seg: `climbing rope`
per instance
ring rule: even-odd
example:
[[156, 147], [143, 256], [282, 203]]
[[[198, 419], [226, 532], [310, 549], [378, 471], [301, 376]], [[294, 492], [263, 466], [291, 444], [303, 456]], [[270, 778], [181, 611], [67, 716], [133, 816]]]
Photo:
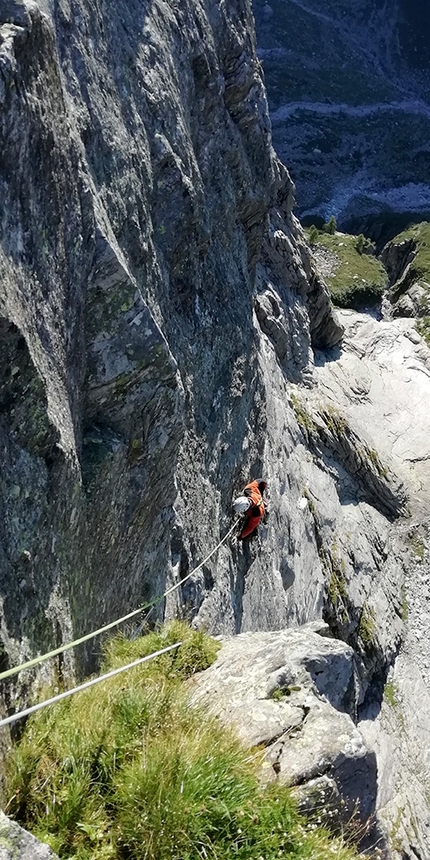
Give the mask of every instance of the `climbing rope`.
[[109, 678], [111, 678], [125, 671], [174, 649], [182, 645], [182, 641], [173, 644], [144, 657], [138, 659], [126, 665], [122, 666], [103, 675], [85, 682], [82, 684], [59, 694], [33, 706], [0, 720], [0, 727], [10, 724], [41, 709], [57, 702]]
[[64, 645], [58, 647], [44, 654], [34, 658], [22, 664], [7, 670], [0, 673], [0, 681], [4, 680], [17, 674], [25, 669], [31, 668], [47, 660], [86, 642], [95, 637], [110, 630], [116, 626], [128, 620], [142, 612], [156, 605], [181, 586], [192, 576], [196, 574], [212, 557], [231, 535], [237, 524], [238, 520], [236, 519], [229, 531], [201, 563], [177, 583], [166, 590], [162, 595], [158, 596], [151, 601], [130, 612], [124, 616], [92, 632]]

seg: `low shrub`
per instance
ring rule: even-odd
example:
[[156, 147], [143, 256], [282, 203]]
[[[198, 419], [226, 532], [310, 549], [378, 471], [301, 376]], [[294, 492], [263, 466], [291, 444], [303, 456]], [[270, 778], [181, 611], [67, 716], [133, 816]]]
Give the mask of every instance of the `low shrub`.
[[332, 215], [329, 219], [323, 226], [323, 231], [331, 235], [335, 235], [337, 228], [337, 224], [335, 216]]
[[319, 231], [315, 225], [311, 225], [309, 229], [308, 236], [309, 242], [311, 246], [315, 245], [318, 241], [319, 235]]

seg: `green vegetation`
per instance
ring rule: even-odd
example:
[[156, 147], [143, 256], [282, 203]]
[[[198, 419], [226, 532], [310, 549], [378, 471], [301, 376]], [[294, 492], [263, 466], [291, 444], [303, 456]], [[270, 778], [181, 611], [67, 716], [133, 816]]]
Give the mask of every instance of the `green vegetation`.
[[402, 830], [402, 822], [404, 822], [406, 809], [402, 805], [398, 810], [396, 818], [393, 823], [389, 834], [390, 838], [390, 846], [393, 851], [395, 851], [401, 855], [402, 853], [402, 838], [401, 834]]
[[393, 710], [396, 716], [400, 729], [404, 731], [405, 725], [401, 705], [401, 698], [397, 684], [392, 681], [387, 681], [384, 687], [384, 700]]
[[305, 407], [294, 393], [291, 393], [291, 400], [294, 412], [297, 422], [302, 430], [307, 439], [315, 433], [317, 428], [311, 416], [307, 411]]
[[340, 567], [336, 567], [332, 569], [328, 588], [328, 594], [331, 602], [335, 607], [339, 600], [343, 603], [347, 597], [346, 583], [345, 582], [344, 573]]
[[[383, 293], [387, 286], [388, 279], [385, 268], [375, 257], [366, 255], [357, 249], [358, 237], [347, 234], [337, 233], [333, 235], [328, 232], [320, 231], [317, 239], [312, 242], [315, 247], [320, 245], [333, 254], [333, 261], [332, 274], [324, 276], [333, 301], [337, 305], [343, 307], [359, 308], [363, 306], [380, 302]], [[304, 230], [309, 239], [309, 230]]]
[[362, 254], [366, 251], [372, 254], [376, 253], [376, 247], [374, 243], [369, 239], [365, 237], [363, 233], [358, 235], [356, 240], [355, 247], [358, 253]]
[[327, 589], [328, 597], [333, 607], [337, 609], [340, 602], [342, 609], [339, 618], [343, 624], [347, 624], [348, 618], [346, 607], [347, 597], [347, 588], [345, 576], [346, 570], [345, 562], [343, 558], [339, 558], [339, 548], [336, 540], [334, 540], [328, 554], [323, 556], [323, 562], [330, 576]]
[[329, 219], [323, 226], [323, 231], [331, 235], [335, 235], [337, 227], [336, 218], [332, 215]]
[[382, 479], [386, 479], [388, 476], [388, 468], [383, 465], [376, 450], [369, 447], [365, 444], [363, 448], [360, 452], [364, 458], [369, 460], [375, 469], [378, 475]]
[[374, 612], [372, 608], [368, 607], [366, 603], [364, 603], [362, 609], [358, 630], [358, 634], [363, 644], [367, 648], [371, 648], [375, 645], [376, 635], [376, 624]]
[[357, 238], [356, 242], [355, 247], [358, 253], [361, 254], [363, 253], [365, 246], [365, 239], [364, 234], [361, 233]]
[[345, 436], [349, 429], [348, 422], [340, 410], [330, 404], [320, 407], [320, 415], [329, 430], [335, 437], [340, 439]]
[[408, 268], [397, 292], [393, 296], [394, 300], [398, 298], [414, 284], [418, 282], [425, 292], [420, 301], [419, 316], [416, 327], [418, 332], [430, 347], [430, 226], [430, 222], [422, 222], [408, 228], [396, 236], [392, 243], [399, 245], [403, 242], [412, 242], [412, 247], [415, 251], [415, 255]]
[[384, 700], [393, 708], [397, 707], [399, 702], [398, 699], [398, 690], [397, 685], [393, 682], [386, 682], [384, 689]]
[[423, 337], [429, 347], [430, 345], [430, 316], [425, 316], [418, 319], [417, 322], [416, 328], [419, 334]]
[[314, 246], [318, 240], [319, 236], [319, 231], [315, 225], [311, 225], [308, 232], [308, 239], [311, 246]]
[[[397, 245], [405, 241], [413, 241], [416, 251], [416, 255], [412, 261], [409, 268], [405, 283], [406, 288], [416, 281], [423, 280], [430, 286], [430, 222], [422, 222], [408, 228], [404, 231], [396, 236], [393, 242]], [[423, 313], [427, 309], [424, 304]]]
[[301, 690], [301, 686], [297, 685], [288, 685], [286, 686], [278, 687], [271, 693], [271, 698], [276, 701], [280, 701], [287, 697], [291, 695], [291, 693], [297, 691], [297, 692]]
[[408, 540], [410, 546], [414, 553], [416, 557], [422, 561], [424, 557], [425, 548], [425, 544], [423, 539], [417, 530], [416, 530], [409, 533]]
[[115, 667], [180, 639], [185, 643], [181, 648], [36, 714], [28, 722], [21, 743], [13, 751], [7, 772], [7, 811], [49, 845], [63, 858], [82, 860], [228, 860], [274, 860], [279, 857], [301, 860], [350, 860], [357, 855], [340, 840], [331, 840], [326, 832], [301, 819], [287, 789], [279, 786], [261, 787], [256, 776], [261, 753], [251, 756], [215, 717], [189, 705], [186, 679], [213, 661], [219, 644], [178, 622], [131, 642], [118, 636], [106, 647], [104, 669]]
[[403, 583], [401, 590], [401, 599], [400, 616], [403, 622], [406, 623], [408, 619], [409, 613], [409, 606], [408, 604], [405, 585]]

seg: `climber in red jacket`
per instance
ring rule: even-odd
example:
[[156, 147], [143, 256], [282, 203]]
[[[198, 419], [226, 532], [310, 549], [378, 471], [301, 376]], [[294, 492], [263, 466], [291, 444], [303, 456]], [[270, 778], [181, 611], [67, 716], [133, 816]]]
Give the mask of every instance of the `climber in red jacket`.
[[240, 535], [239, 539], [243, 540], [249, 538], [254, 535], [259, 524], [265, 512], [265, 503], [263, 497], [263, 493], [267, 486], [267, 482], [261, 479], [256, 479], [248, 484], [244, 489], [243, 495], [233, 502], [233, 508], [236, 513], [244, 513], [245, 517], [245, 522]]

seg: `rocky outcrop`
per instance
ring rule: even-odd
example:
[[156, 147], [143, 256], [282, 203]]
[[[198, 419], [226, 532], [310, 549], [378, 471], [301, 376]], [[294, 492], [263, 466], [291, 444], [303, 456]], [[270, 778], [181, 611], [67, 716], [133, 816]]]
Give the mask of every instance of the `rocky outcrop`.
[[[377, 321], [368, 316], [345, 311], [339, 315], [346, 329], [342, 352], [334, 363], [317, 359], [316, 373], [318, 384], [313, 406], [327, 399], [349, 422], [369, 449], [378, 450], [378, 458], [386, 471], [397, 475], [407, 493], [407, 515], [389, 528], [379, 530], [379, 559], [374, 556], [368, 567], [356, 564], [354, 579], [347, 574], [350, 552], [354, 555], [362, 540], [354, 529], [346, 542], [337, 543], [330, 590], [335, 599], [335, 614], [327, 605], [326, 616], [333, 630], [337, 621], [339, 634], [354, 646], [367, 668], [373, 665], [374, 681], [358, 708], [358, 726], [368, 745], [376, 753], [378, 766], [377, 814], [388, 833], [392, 857], [429, 857], [428, 825], [429, 819], [427, 788], [429, 776], [426, 750], [428, 746], [428, 668], [430, 660], [427, 644], [428, 562], [428, 515], [430, 479], [427, 448], [428, 418], [426, 407], [430, 377], [428, 348], [417, 332], [413, 320], [403, 319]], [[365, 589], [367, 596], [355, 646], [346, 617], [355, 615], [351, 603], [357, 608]], [[348, 477], [341, 473], [339, 479], [345, 493], [345, 505], [349, 494]], [[323, 522], [320, 502], [311, 494], [318, 522]]]
[[416, 244], [413, 239], [398, 241], [395, 239], [385, 245], [381, 253], [381, 260], [387, 271], [389, 278], [390, 287], [397, 283], [404, 275], [406, 270], [415, 257], [416, 253]]
[[[4, 662], [16, 662], [35, 649], [45, 649], [116, 616], [163, 589], [168, 577], [189, 568], [219, 537], [219, 530], [228, 519], [233, 486], [264, 461], [262, 435], [267, 424], [264, 369], [260, 364], [262, 334], [252, 308], [269, 289], [277, 300], [277, 318], [285, 343], [277, 350], [281, 376], [299, 381], [309, 370], [311, 342], [332, 344], [341, 337], [325, 287], [313, 270], [300, 229], [292, 214], [293, 186], [272, 150], [265, 91], [256, 55], [251, 9], [247, 0], [236, 0], [226, 9], [213, 2], [207, 10], [188, 2], [173, 10], [161, 0], [147, 9], [118, 4], [102, 9], [97, 0], [58, 4], [52, 14], [45, 7], [12, 1], [1, 9], [1, 141], [2, 223], [0, 240], [2, 361], [0, 431], [4, 456], [1, 497], [4, 512], [1, 529]], [[201, 528], [188, 514], [202, 510]], [[91, 663], [91, 648], [80, 658]]]
[[[304, 788], [309, 782], [308, 798], [318, 789], [320, 795], [319, 814], [328, 820], [334, 796], [339, 802], [337, 812], [345, 823], [355, 816], [357, 825], [370, 822], [375, 810], [377, 790], [376, 756], [368, 747], [353, 721], [356, 714], [357, 698], [353, 650], [343, 643], [323, 637], [308, 627], [274, 633], [244, 634], [224, 641], [215, 664], [192, 680], [193, 703], [203, 703], [226, 723], [234, 726], [243, 742], [249, 747], [265, 747], [261, 777], [264, 782], [276, 780], [282, 784], [302, 787], [301, 802], [305, 802]], [[320, 625], [323, 634], [329, 630]]]
[[418, 317], [424, 314], [427, 304], [426, 299], [429, 286], [413, 265], [417, 255], [417, 243], [415, 239], [405, 239], [401, 237], [394, 239], [383, 248], [381, 255], [381, 259], [387, 270], [390, 280], [390, 287], [387, 297], [392, 315], [398, 317]]
[[0, 810], [0, 860], [58, 860], [57, 855], [53, 853], [49, 847], [40, 842], [17, 824], [9, 819]]
[[[0, 490], [0, 565], [2, 668], [123, 615], [194, 569], [231, 529], [231, 499], [253, 475], [262, 474], [269, 482], [269, 520], [248, 545], [231, 538], [157, 613], [179, 614], [217, 634], [281, 630], [325, 618], [332, 631], [347, 644], [319, 641], [314, 668], [303, 659], [291, 665], [308, 693], [276, 705], [265, 693], [261, 716], [280, 731], [272, 761], [289, 782], [300, 782], [299, 763], [307, 764], [302, 777], [348, 795], [352, 763], [361, 760], [371, 808], [378, 806], [374, 756], [362, 742], [354, 720], [381, 700], [384, 681], [396, 660], [404, 633], [405, 540], [399, 538], [409, 506], [415, 517], [427, 502], [425, 422], [420, 405], [428, 401], [426, 363], [419, 335], [366, 318], [343, 316], [349, 334], [340, 350], [342, 331], [292, 212], [293, 186], [287, 170], [275, 158], [249, 0], [141, 4], [62, 0], [52, 8], [11, 0], [1, 8], [0, 44], [1, 116], [0, 327], [1, 331], [0, 434], [3, 456]], [[45, 671], [47, 678], [57, 671], [61, 680], [95, 665], [99, 647], [92, 645]], [[8, 711], [31, 695], [33, 676], [28, 673], [2, 691]], [[326, 665], [341, 667], [334, 710], [327, 689], [318, 686], [327, 675]], [[396, 405], [412, 395], [418, 421]], [[309, 629], [301, 643], [302, 654], [312, 652], [315, 633]], [[266, 738], [260, 717], [251, 726], [254, 738]], [[402, 361], [384, 349], [401, 340]], [[294, 747], [278, 739], [297, 728]], [[320, 751], [315, 761], [303, 740], [309, 730], [309, 745]], [[323, 725], [330, 725], [332, 739], [325, 749]], [[383, 409], [389, 386], [389, 416]]]

